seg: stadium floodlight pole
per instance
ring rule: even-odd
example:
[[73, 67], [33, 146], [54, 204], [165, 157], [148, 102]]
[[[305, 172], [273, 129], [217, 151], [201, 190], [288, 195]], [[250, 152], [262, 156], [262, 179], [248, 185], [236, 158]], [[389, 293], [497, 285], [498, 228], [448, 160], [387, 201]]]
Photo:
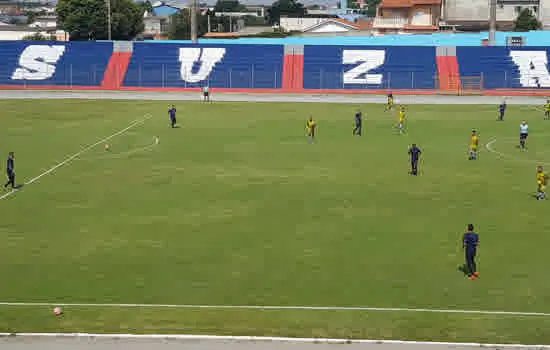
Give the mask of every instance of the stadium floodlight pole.
[[489, 46], [494, 46], [496, 41], [496, 18], [497, 0], [489, 0], [489, 33], [488, 42]]
[[111, 13], [111, 5], [110, 1], [112, 0], [106, 0], [107, 10], [107, 19], [108, 29], [107, 27], [108, 35], [108, 40], [111, 41], [112, 39], [112, 32]]
[[191, 26], [190, 30], [191, 36], [191, 41], [194, 43], [198, 42], [197, 41], [197, 0], [192, 0], [191, 2], [190, 15], [191, 17], [190, 22]]

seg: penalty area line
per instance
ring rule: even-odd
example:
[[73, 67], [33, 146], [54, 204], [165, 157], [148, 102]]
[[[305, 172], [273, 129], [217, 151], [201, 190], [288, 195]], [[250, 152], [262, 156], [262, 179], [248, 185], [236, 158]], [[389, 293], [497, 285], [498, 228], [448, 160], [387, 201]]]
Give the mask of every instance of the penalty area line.
[[[77, 152], [45, 171], [25, 182], [24, 181], [24, 185], [28, 185], [33, 183], [39, 179], [51, 173], [57, 169], [69, 163], [76, 158], [82, 154], [99, 145], [115, 137], [120, 135], [137, 126], [142, 124], [149, 119], [152, 118], [152, 114], [146, 114], [143, 118], [136, 120], [132, 121], [128, 126], [110, 135], [92, 144], [85, 147], [78, 152]], [[0, 196], [0, 200], [8, 197], [19, 190], [13, 190]]]
[[57, 306], [81, 308], [138, 308], [161, 309], [207, 309], [230, 310], [257, 310], [261, 311], [274, 310], [290, 310], [313, 311], [342, 311], [387, 312], [437, 313], [448, 314], [476, 314], [478, 315], [526, 317], [550, 317], [550, 312], [525, 312], [503, 311], [479, 310], [445, 309], [419, 308], [401, 308], [383, 307], [351, 306], [347, 307], [343, 306], [272, 306], [268, 305], [264, 306], [260, 305], [203, 305], [181, 304], [133, 304], [123, 303], [119, 304], [109, 303], [69, 303], [21, 302], [0, 302], [0, 306], [17, 307], [48, 307]]
[[178, 334], [173, 335], [165, 334], [103, 334], [81, 333], [0, 333], [0, 337], [8, 337], [12, 336], [19, 337], [52, 338], [79, 338], [119, 340], [153, 340], [151, 339], [166, 341], [201, 341], [224, 342], [268, 342], [289, 343], [336, 344], [369, 344], [378, 345], [382, 344], [395, 345], [411, 345], [434, 346], [457, 347], [494, 348], [499, 349], [506, 348], [519, 349], [550, 349], [550, 345], [499, 344], [447, 342], [414, 341], [400, 340], [387, 340], [353, 339], [319, 338], [301, 338], [279, 337], [257, 336], [228, 336], [206, 335]]

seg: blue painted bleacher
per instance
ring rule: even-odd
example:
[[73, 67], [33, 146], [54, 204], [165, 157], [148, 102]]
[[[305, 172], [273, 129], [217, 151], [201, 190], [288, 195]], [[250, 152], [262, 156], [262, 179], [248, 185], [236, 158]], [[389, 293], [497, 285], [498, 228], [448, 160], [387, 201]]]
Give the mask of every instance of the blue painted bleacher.
[[[431, 47], [379, 47], [349, 46], [306, 46], [304, 50], [304, 89], [433, 89], [435, 85], [435, 79], [437, 72], [435, 48]], [[345, 59], [346, 52], [358, 58], [355, 60]]]
[[33, 85], [96, 86], [100, 85], [113, 50], [113, 44], [107, 42], [99, 43], [77, 42], [66, 43], [52, 42], [7, 41], [0, 44], [0, 56], [2, 60], [0, 67], [0, 85]]
[[284, 57], [284, 50], [282, 46], [262, 45], [247, 46], [241, 45], [189, 45], [173, 43], [150, 44], [146, 43], [135, 43], [134, 52], [124, 82], [124, 86], [184, 88], [200, 87], [206, 84], [213, 88], [280, 88], [282, 84], [282, 76]]
[[[457, 57], [461, 76], [463, 80], [469, 77], [481, 77], [484, 89], [507, 88], [511, 88], [515, 89], [520, 88], [548, 87], [548, 73], [547, 68], [548, 48], [544, 47], [523, 47], [519, 48], [489, 47], [478, 48], [472, 47], [457, 47]], [[522, 51], [527, 53], [527, 57], [524, 61], [523, 81], [520, 67], [511, 57]], [[525, 77], [531, 82], [526, 84]]]

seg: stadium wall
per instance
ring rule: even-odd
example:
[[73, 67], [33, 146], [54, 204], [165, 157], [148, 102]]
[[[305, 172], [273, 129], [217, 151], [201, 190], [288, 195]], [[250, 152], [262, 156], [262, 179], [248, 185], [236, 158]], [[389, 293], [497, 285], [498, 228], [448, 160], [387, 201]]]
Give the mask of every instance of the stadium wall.
[[181, 91], [198, 91], [206, 84], [215, 92], [318, 93], [384, 93], [391, 91], [398, 94], [471, 93], [499, 95], [547, 95], [550, 88], [550, 75], [548, 69], [549, 47], [527, 47], [517, 48], [495, 47], [409, 46], [360, 46], [312, 45], [212, 44], [125, 42], [72, 42], [68, 43], [15, 41], [1, 43], [0, 89], [130, 90]]

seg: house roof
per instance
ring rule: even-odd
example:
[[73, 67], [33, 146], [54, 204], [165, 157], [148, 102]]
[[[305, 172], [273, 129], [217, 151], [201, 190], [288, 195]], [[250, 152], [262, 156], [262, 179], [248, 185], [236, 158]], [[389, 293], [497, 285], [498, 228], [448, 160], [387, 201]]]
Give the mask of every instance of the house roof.
[[160, 5], [162, 6], [154, 7], [152, 11], [153, 16], [157, 16], [164, 17], [172, 15], [177, 13], [181, 10], [178, 8], [167, 5]]
[[374, 20], [370, 18], [364, 18], [366, 19], [361, 19], [355, 22], [354, 24], [361, 30], [365, 30], [372, 29]]
[[324, 21], [322, 22], [309, 27], [304, 29], [303, 32], [308, 32], [330, 23], [336, 24], [342, 27], [353, 30], [357, 30], [361, 29], [358, 26], [351, 22], [344, 19], [336, 18], [331, 18]]
[[152, 6], [153, 8], [162, 6], [166, 6], [179, 9], [183, 9], [189, 7], [189, 1], [187, 0], [166, 0], [162, 1], [158, 1], [153, 3]]
[[381, 8], [408, 8], [412, 7], [416, 5], [441, 5], [441, 0], [382, 0], [382, 3], [378, 6]]

